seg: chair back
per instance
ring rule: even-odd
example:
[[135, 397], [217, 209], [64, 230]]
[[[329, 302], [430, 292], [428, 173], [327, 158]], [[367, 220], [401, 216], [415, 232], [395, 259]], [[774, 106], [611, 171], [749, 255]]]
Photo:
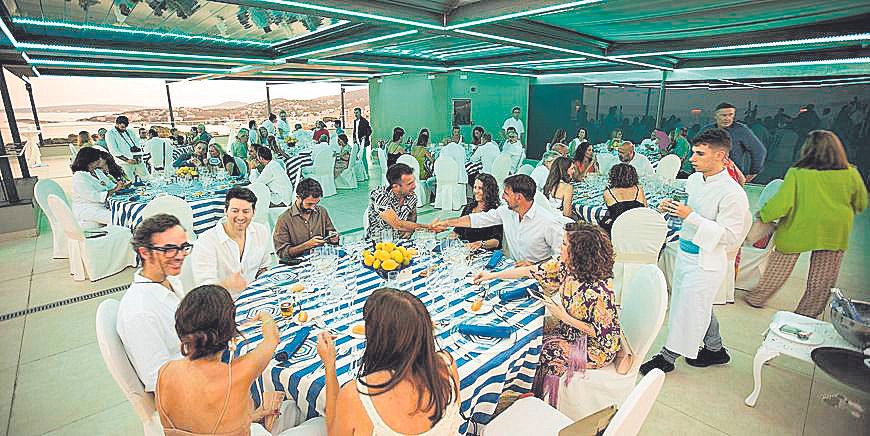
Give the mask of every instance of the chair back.
[[442, 153], [436, 160], [434, 164], [434, 174], [436, 178], [436, 183], [438, 187], [448, 184], [454, 184], [458, 183], [457, 172], [458, 165], [453, 158]]
[[239, 168], [240, 175], [244, 177], [248, 177], [248, 166], [246, 162], [242, 159], [238, 157], [234, 157], [235, 164], [237, 168]]
[[[39, 179], [34, 188], [34, 197], [41, 209], [45, 212], [53, 231], [57, 221], [52, 213], [47, 201], [49, 195], [55, 195], [61, 199], [68, 205], [70, 204], [67, 196], [62, 187], [55, 181], [51, 179]], [[59, 227], [56, 231], [62, 231]]]
[[508, 154], [502, 153], [492, 162], [491, 175], [495, 178], [501, 188], [503, 185], [504, 179], [508, 177], [512, 168], [513, 162], [512, 157]]
[[112, 299], [107, 299], [98, 306], [96, 313], [96, 335], [101, 354], [110, 374], [143, 423], [147, 423], [152, 420], [155, 415], [156, 409], [153, 395], [145, 391], [142, 383], [129, 360], [122, 342], [116, 330], [119, 301]]
[[258, 182], [253, 182], [246, 187], [253, 192], [257, 198], [257, 202], [255, 206], [255, 212], [253, 221], [260, 223], [268, 227], [269, 225], [269, 208], [271, 201], [271, 193], [269, 189], [265, 184]]
[[596, 159], [598, 163], [601, 174], [609, 174], [610, 169], [616, 164], [618, 163], [618, 157], [614, 155], [607, 152], [596, 153]]
[[784, 181], [781, 179], [774, 179], [767, 183], [760, 194], [758, 200], [758, 209], [760, 209], [777, 193]]
[[71, 161], [75, 160], [76, 154], [77, 156], [77, 150], [78, 152], [76, 145], [69, 143], [68, 146], [70, 155], [70, 159]]
[[68, 204], [60, 197], [54, 194], [49, 194], [47, 198], [47, 202], [52, 214], [55, 218], [60, 227], [68, 239], [83, 241], [85, 239], [83, 230], [75, 218]]
[[521, 174], [530, 175], [534, 169], [535, 168], [528, 164], [524, 164], [519, 167], [517, 174]]
[[180, 221], [181, 225], [185, 230], [190, 241], [196, 241], [196, 235], [194, 231], [193, 216], [193, 211], [190, 205], [184, 200], [178, 197], [167, 195], [162, 195], [155, 198], [148, 202], [139, 215], [144, 219], [162, 213], [173, 215]]
[[484, 151], [480, 156], [481, 160], [481, 164], [484, 172], [490, 171], [496, 158], [498, 157], [500, 153], [497, 147], [493, 148], [495, 149]]
[[612, 240], [616, 257], [615, 262], [624, 263], [657, 264], [659, 253], [667, 236], [668, 227], [661, 213], [646, 207], [639, 207], [625, 212], [616, 219], [612, 228]]
[[317, 152], [313, 157], [314, 174], [326, 177], [333, 177], [335, 163], [335, 159], [332, 150], [324, 149]]
[[670, 154], [663, 157], [658, 163], [656, 170], [656, 175], [657, 175], [664, 180], [675, 180], [682, 163], [679, 157], [673, 154]]
[[665, 379], [665, 373], [657, 368], [651, 371], [639, 382], [611, 420], [604, 432], [603, 436], [633, 436], [638, 434], [644, 422], [651, 410], [663, 386]]
[[377, 150], [378, 159], [381, 170], [381, 186], [388, 186], [388, 182], [386, 176], [388, 168], [387, 163], [388, 161], [386, 152], [384, 148], [378, 147]]
[[654, 341], [664, 322], [668, 301], [667, 286], [663, 272], [655, 265], [639, 265], [628, 284], [619, 318], [622, 330], [632, 349], [635, 360], [630, 372], [635, 374]]
[[368, 217], [370, 213], [371, 209], [371, 204], [368, 204], [364, 211], [363, 218], [362, 216], [363, 224], [363, 229], [364, 235], [368, 233], [367, 232], [369, 227], [369, 221]]

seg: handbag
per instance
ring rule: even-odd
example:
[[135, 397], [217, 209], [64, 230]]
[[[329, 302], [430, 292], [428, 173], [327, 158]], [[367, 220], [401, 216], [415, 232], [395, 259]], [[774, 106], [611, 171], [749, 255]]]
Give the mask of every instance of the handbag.
[[620, 332], [620, 348], [614, 359], [614, 363], [616, 371], [619, 375], [624, 375], [628, 373], [632, 367], [634, 362], [634, 357], [633, 352], [627, 338], [625, 338], [624, 333]]

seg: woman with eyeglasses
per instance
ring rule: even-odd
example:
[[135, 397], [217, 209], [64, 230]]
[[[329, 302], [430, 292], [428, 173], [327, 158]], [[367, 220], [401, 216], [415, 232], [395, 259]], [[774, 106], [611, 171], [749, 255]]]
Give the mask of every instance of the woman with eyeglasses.
[[72, 173], [71, 208], [76, 219], [85, 226], [91, 226], [95, 224], [107, 225], [112, 223], [112, 215], [106, 204], [108, 197], [129, 185], [125, 181], [113, 182], [106, 174], [108, 167], [102, 151], [93, 147], [84, 147], [78, 151], [71, 167]]

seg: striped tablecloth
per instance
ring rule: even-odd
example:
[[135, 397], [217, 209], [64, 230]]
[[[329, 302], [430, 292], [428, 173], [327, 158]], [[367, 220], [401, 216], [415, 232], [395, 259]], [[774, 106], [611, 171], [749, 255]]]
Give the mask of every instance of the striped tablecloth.
[[[596, 192], [591, 194], [587, 192], [583, 185], [583, 182], [576, 182], [572, 184], [574, 188], [574, 194], [572, 202], [575, 214], [582, 219], [588, 222], [598, 224], [604, 219], [607, 209], [604, 203], [602, 193]], [[651, 194], [647, 196], [647, 201], [650, 207], [656, 210], [660, 202], [666, 198]], [[676, 240], [679, 236], [678, 232], [680, 227], [671, 227], [669, 221], [667, 243]]]
[[313, 165], [313, 160], [310, 152], [302, 152], [296, 155], [291, 155], [286, 159], [282, 159], [285, 165], [287, 174], [291, 182], [295, 184], [297, 180], [301, 179], [301, 172], [303, 167], [309, 166]]
[[193, 151], [193, 146], [181, 146], [183, 147], [178, 147], [174, 148], [172, 157], [174, 162], [174, 160], [176, 160], [182, 155], [186, 153], [192, 153]]
[[[450, 328], [436, 331], [437, 345], [448, 351], [456, 360], [461, 380], [461, 413], [469, 419], [460, 428], [460, 434], [480, 434], [481, 426], [488, 422], [502, 392], [509, 390], [521, 393], [530, 391], [540, 351], [542, 331], [543, 307], [533, 299], [526, 299], [509, 305], [511, 311], [503, 313], [512, 323], [522, 327], [516, 331], [513, 341], [484, 354], [470, 353], [461, 348], [455, 349], [458, 334], [451, 334]], [[296, 400], [299, 408], [309, 418], [322, 414], [325, 408], [324, 372], [317, 354], [315, 328], [299, 350], [287, 361], [282, 363], [272, 360], [263, 374], [261, 386], [267, 390], [283, 391]], [[343, 311], [349, 315], [339, 320], [328, 314], [323, 322], [338, 333], [336, 344], [338, 355], [337, 369], [340, 385], [352, 380], [350, 348], [360, 350], [364, 348], [364, 340], [355, 339], [347, 334], [354, 323], [361, 322], [363, 305], [370, 294], [385, 284], [372, 270], [361, 267], [361, 261], [355, 257], [345, 256], [340, 263], [338, 275], [350, 274], [357, 280], [358, 288], [351, 307]], [[305, 267], [277, 267], [251, 285], [236, 301], [238, 323], [247, 320], [251, 310], [263, 307], [277, 307], [278, 299], [270, 290], [288, 287], [296, 281], [274, 285], [269, 278], [273, 273], [294, 271], [304, 283], [307, 276]], [[425, 286], [426, 278], [417, 275], [424, 265], [411, 265], [412, 277], [401, 285], [403, 289], [411, 290], [429, 307], [443, 302], [443, 294], [430, 294]], [[445, 309], [449, 319], [461, 321], [466, 315], [467, 299], [480, 291], [466, 284]], [[494, 281], [486, 302], [496, 303], [498, 291], [530, 285], [532, 280]], [[279, 350], [292, 339], [300, 328], [298, 324], [279, 321], [282, 342]], [[316, 304], [317, 296], [297, 293], [296, 310], [311, 310]], [[247, 338], [239, 348], [243, 352], [254, 348], [262, 339], [256, 327], [253, 332], [242, 332]], [[497, 320], [494, 311], [475, 319], [475, 323]]]

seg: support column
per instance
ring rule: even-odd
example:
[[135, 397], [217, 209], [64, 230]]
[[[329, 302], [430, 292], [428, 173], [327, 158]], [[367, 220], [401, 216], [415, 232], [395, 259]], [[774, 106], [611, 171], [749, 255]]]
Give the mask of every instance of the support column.
[[269, 87], [270, 86], [266, 85], [266, 94], [267, 112], [266, 116], [267, 120], [269, 116], [272, 112], [272, 109], [271, 104]]
[[600, 100], [601, 88], [596, 88], [597, 93], [596, 94], [595, 116], [594, 120], [596, 123], [598, 122], [600, 105]]
[[345, 103], [345, 89], [344, 85], [340, 85], [341, 105], [341, 113], [340, 118], [343, 130], [347, 128], [347, 125], [345, 123], [345, 114], [346, 110]]
[[[2, 180], [2, 189], [5, 194], [5, 198], [10, 204], [19, 201], [19, 198], [15, 184], [14, 179], [9, 162], [9, 159], [0, 157], [0, 180]], [[2, 134], [0, 134], [0, 145], [6, 146], [3, 140]], [[1, 148], [0, 153], [5, 154], [5, 148]]]
[[663, 112], [665, 100], [666, 88], [665, 84], [667, 72], [663, 70], [662, 74], [662, 78], [660, 84], [658, 100], [656, 118], [656, 128], [660, 129], [662, 125]]
[[649, 111], [651, 99], [651, 88], [648, 88], [648, 90], [646, 100], [644, 117], [648, 116], [649, 115]]
[[38, 134], [38, 139], [39, 141], [38, 146], [42, 146], [44, 142], [44, 139], [41, 131], [41, 127], [37, 111], [33, 94], [32, 86], [30, 82], [25, 82], [25, 87], [28, 93], [33, 117]]
[[[0, 94], [2, 94], [2, 101], [4, 105], [12, 139], [16, 147], [21, 146], [21, 139], [8, 88], [4, 72], [6, 68], [0, 65]], [[30, 177], [29, 169], [22, 149], [22, 153], [18, 157], [18, 161], [22, 176], [22, 177], [26, 178]]]
[[166, 92], [168, 105], [168, 106], [171, 128], [175, 128], [175, 121], [170, 91], [169, 85], [170, 81], [165, 81]]

